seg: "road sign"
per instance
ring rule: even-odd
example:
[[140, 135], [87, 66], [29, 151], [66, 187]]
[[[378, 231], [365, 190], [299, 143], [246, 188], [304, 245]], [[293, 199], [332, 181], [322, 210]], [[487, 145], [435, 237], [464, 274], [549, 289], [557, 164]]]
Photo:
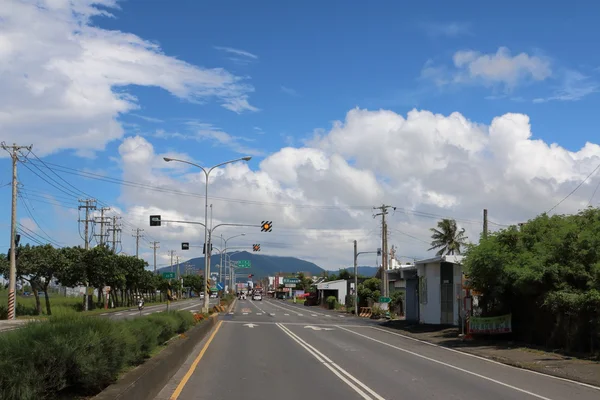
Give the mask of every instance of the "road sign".
[[285, 287], [288, 288], [295, 288], [296, 286], [297, 285], [293, 283], [291, 284], [285, 284]]
[[250, 260], [239, 260], [237, 263], [237, 267], [240, 268], [251, 268], [251, 264]]
[[260, 244], [253, 244], [253, 251], [255, 252], [260, 251]]
[[189, 242], [182, 242], [181, 245], [181, 249], [184, 250], [189, 250]]
[[381, 296], [379, 299], [379, 303], [389, 303], [391, 302], [391, 298], [387, 297], [385, 297]]
[[217, 286], [214, 286], [210, 288], [211, 293], [212, 292], [214, 292], [218, 291], [218, 290]]
[[284, 284], [296, 284], [300, 283], [300, 279], [298, 278], [284, 278], [283, 281]]
[[175, 277], [175, 272], [163, 272], [162, 274], [163, 278], [168, 279], [174, 279]]
[[151, 215], [150, 218], [150, 226], [161, 226], [161, 215]]
[[223, 290], [224, 287], [223, 287], [222, 283], [217, 283], [217, 289], [219, 290]]

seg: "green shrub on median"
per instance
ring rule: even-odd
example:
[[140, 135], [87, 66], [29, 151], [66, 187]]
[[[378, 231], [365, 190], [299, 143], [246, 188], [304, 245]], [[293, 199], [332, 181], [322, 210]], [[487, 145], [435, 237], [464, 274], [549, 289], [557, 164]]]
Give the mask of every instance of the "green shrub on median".
[[18, 330], [0, 334], [0, 399], [7, 400], [51, 399], [60, 394], [68, 393], [80, 395], [94, 395], [116, 380], [119, 374], [124, 368], [142, 363], [158, 347], [177, 334], [185, 332], [196, 323], [193, 315], [188, 312], [165, 312], [131, 320], [113, 321], [108, 319], [70, 315], [55, 317], [43, 322], [33, 322]]

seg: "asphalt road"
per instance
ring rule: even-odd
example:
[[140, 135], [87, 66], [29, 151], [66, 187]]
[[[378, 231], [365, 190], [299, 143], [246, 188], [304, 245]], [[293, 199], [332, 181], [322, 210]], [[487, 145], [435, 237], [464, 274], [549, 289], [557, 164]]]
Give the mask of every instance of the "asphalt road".
[[[114, 320], [136, 318], [140, 316], [146, 316], [154, 313], [166, 311], [166, 304], [147, 306], [140, 312], [135, 306], [127, 310], [115, 312], [106, 311], [106, 313], [96, 314], [100, 317]], [[195, 312], [201, 311], [204, 301], [197, 298], [177, 301], [170, 304], [170, 310], [177, 310]], [[29, 320], [16, 320], [14, 321], [0, 321], [0, 334], [23, 327]], [[219, 303], [219, 299], [210, 298], [210, 308]]]
[[187, 361], [154, 400], [222, 399], [227, 400], [282, 397], [287, 400], [324, 399], [470, 399], [500, 400], [515, 399], [567, 399], [600, 400], [600, 389], [589, 386], [507, 366], [405, 337], [367, 320], [311, 307], [295, 305], [278, 300], [251, 301], [237, 301], [233, 312], [221, 318], [211, 335], [198, 345]]
[[[100, 314], [98, 316], [117, 320], [122, 319], [135, 318], [140, 316], [146, 316], [154, 313], [166, 311], [168, 306], [165, 304], [159, 304], [161, 305], [145, 306], [141, 312], [135, 307], [125, 310], [117, 312], [108, 312]], [[169, 310], [179, 310], [183, 311], [188, 310], [191, 312], [200, 312], [205, 301], [198, 298], [191, 298], [193, 299], [181, 300], [170, 303]], [[210, 298], [210, 307], [211, 307], [219, 303], [219, 299], [214, 298]]]

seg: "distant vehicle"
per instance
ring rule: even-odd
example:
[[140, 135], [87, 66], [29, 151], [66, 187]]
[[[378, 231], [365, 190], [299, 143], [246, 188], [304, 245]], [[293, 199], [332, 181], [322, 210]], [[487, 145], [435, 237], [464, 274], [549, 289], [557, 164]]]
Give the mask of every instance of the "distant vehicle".
[[210, 298], [217, 298], [217, 293], [212, 293], [210, 296]]
[[262, 295], [260, 293], [257, 292], [253, 295], [252, 299], [256, 301], [262, 301]]
[[244, 293], [240, 293], [239, 298], [239, 300], [246, 300], [246, 294]]

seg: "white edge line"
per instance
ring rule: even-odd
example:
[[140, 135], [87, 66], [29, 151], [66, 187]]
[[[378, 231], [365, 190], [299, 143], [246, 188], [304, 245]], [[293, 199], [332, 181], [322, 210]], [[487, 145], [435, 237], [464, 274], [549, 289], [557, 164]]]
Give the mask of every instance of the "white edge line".
[[295, 313], [298, 316], [303, 316], [303, 314], [301, 314], [293, 310], [286, 307], [284, 307], [278, 304], [275, 304], [275, 302], [267, 301], [267, 303], [268, 303], [279, 308], [284, 310], [287, 311]]
[[[338, 366], [325, 356], [321, 354], [325, 359], [321, 358], [318, 351], [315, 349], [311, 349], [312, 346], [305, 342], [288, 329], [279, 323], [276, 325], [293, 340], [295, 341], [308, 352], [337, 376], [345, 383], [359, 394], [363, 399], [368, 400], [373, 400], [373, 399], [337, 371], [334, 366], [347, 374], [355, 380], [357, 379], [354, 378]], [[379, 397], [377, 399], [386, 400]]]
[[337, 327], [348, 332], [365, 338], [375, 342], [395, 349], [432, 362], [460, 371], [465, 373], [500, 385], [531, 396], [544, 400], [552, 400], [552, 399], [537, 394], [497, 380], [459, 367], [451, 364], [428, 357], [402, 348], [370, 337], [339, 326]]
[[506, 367], [546, 377], [561, 381], [562, 381], [593, 389], [600, 390], [600, 387], [585, 383], [540, 372], [507, 364], [463, 351], [458, 350], [444, 346], [439, 345], [419, 339], [415, 338], [395, 332], [392, 332], [386, 329], [382, 329], [377, 327], [364, 326], [366, 327], [390, 334], [421, 343], [446, 350], [446, 351], [458, 353], [463, 355]]
[[367, 391], [378, 400], [386, 400], [369, 387], [360, 381], [355, 377], [351, 374], [338, 365], [321, 352], [300, 337], [300, 336], [293, 332], [288, 328], [280, 324], [280, 325], [292, 335], [299, 339], [301, 341], [327, 361], [334, 367], [353, 381]]
[[[311, 313], [316, 314], [323, 316], [328, 316], [328, 314], [321, 313], [316, 311], [310, 311]], [[297, 308], [297, 306], [293, 306], [289, 305], [290, 306], [285, 307], [290, 309]]]

